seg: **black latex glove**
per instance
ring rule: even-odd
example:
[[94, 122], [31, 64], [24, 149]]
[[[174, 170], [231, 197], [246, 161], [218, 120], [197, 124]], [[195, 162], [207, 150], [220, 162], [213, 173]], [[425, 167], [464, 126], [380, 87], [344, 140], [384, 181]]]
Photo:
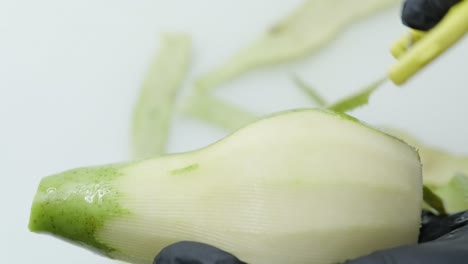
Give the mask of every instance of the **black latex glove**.
[[403, 23], [409, 27], [416, 29], [425, 31], [430, 29], [436, 25], [445, 15], [452, 6], [461, 1], [462, 0], [406, 0], [403, 5], [402, 12], [402, 19]]
[[421, 243], [417, 245], [399, 247], [387, 250], [379, 251], [352, 261], [347, 262], [344, 264], [468, 264], [468, 211], [460, 213], [444, 218], [424, 213], [423, 216], [421, 232], [419, 239]]
[[175, 243], [165, 248], [158, 254], [154, 260], [154, 264], [247, 264], [241, 261], [230, 253], [221, 250], [212, 246], [201, 243], [185, 241], [183, 242]]
[[[468, 211], [465, 212], [456, 214], [446, 217], [439, 217], [429, 213], [424, 212], [422, 216], [422, 222], [421, 233], [419, 238], [420, 244], [412, 246], [405, 246], [387, 250], [379, 251], [352, 261], [347, 262], [346, 264], [468, 264]], [[227, 252], [205, 244], [187, 241], [174, 244], [167, 247], [160, 252], [153, 262], [156, 264], [246, 264]]]

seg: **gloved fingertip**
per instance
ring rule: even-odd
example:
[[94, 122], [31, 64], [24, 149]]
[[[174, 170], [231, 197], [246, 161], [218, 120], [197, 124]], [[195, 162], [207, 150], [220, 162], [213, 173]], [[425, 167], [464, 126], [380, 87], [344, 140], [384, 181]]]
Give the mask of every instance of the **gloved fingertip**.
[[156, 264], [223, 264], [246, 264], [231, 254], [215, 247], [203, 243], [187, 241], [183, 241], [168, 246], [162, 250], [155, 258], [153, 263]]
[[452, 6], [456, 4], [462, 0], [406, 0], [403, 5], [401, 16], [403, 24], [414, 29], [425, 31], [432, 29], [435, 26], [443, 19]]
[[424, 1], [419, 0], [413, 1], [408, 0], [404, 2], [401, 13], [401, 17], [403, 24], [411, 28], [419, 30], [425, 31], [429, 30], [437, 24], [441, 20], [436, 18], [429, 13], [430, 11], [425, 8]]

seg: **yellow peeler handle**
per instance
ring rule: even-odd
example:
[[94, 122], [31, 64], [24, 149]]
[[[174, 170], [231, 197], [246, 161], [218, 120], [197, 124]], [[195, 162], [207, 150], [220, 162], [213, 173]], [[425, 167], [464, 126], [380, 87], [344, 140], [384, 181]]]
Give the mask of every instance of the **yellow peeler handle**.
[[447, 14], [431, 31], [427, 32], [412, 30], [405, 36], [396, 41], [392, 46], [390, 50], [394, 57], [398, 59], [398, 62], [391, 66], [388, 72], [388, 76], [395, 84], [400, 85], [404, 83], [416, 73], [463, 37], [468, 31], [468, 1], [462, 1], [452, 7]]

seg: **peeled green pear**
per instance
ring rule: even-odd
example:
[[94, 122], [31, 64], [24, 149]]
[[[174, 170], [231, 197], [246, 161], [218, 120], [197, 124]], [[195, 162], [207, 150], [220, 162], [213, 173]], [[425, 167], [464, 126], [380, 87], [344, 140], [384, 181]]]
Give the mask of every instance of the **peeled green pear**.
[[285, 112], [266, 117], [247, 126], [211, 145], [195, 151], [123, 163], [75, 169], [44, 178], [41, 182], [32, 206], [30, 228], [34, 232], [48, 233], [89, 248], [113, 258], [135, 263], [149, 264], [162, 248], [172, 243], [185, 240], [197, 241], [210, 244], [232, 253], [242, 260], [254, 264], [295, 264], [304, 263], [327, 264], [340, 262], [386, 248], [417, 243], [422, 202], [422, 188], [421, 165], [417, 151], [402, 141], [370, 127], [349, 116], [321, 110], [304, 109]]

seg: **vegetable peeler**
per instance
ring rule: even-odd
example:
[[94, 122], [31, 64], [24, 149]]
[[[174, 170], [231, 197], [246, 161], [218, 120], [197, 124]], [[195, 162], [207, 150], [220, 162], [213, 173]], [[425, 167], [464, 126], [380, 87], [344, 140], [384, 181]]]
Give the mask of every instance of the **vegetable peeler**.
[[434, 28], [427, 32], [415, 30], [411, 30], [392, 45], [390, 49], [393, 56], [398, 60], [395, 64], [391, 66], [387, 73], [390, 80], [397, 85], [402, 85], [409, 79], [419, 71], [462, 38], [468, 31], [468, 1], [462, 1], [452, 7], [445, 16]]

